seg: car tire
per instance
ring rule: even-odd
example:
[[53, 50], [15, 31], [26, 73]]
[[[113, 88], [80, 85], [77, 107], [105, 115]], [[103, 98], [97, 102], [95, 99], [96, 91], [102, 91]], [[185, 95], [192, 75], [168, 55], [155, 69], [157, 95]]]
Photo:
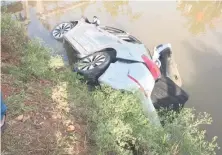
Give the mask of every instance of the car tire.
[[170, 78], [166, 77], [161, 77], [155, 84], [154, 88], [151, 94], [151, 98], [153, 102], [154, 106], [157, 110], [160, 110], [162, 108], [169, 110], [173, 110], [179, 112], [181, 108], [183, 108], [185, 104], [188, 99], [188, 94], [181, 88], [173, 82]]
[[80, 59], [78, 62], [74, 64], [74, 71], [85, 77], [88, 81], [92, 82], [96, 82], [99, 76], [102, 75], [109, 66], [112, 60], [111, 61], [111, 56], [106, 52], [105, 51], [101, 51], [89, 55], [85, 57]]
[[73, 22], [64, 22], [62, 23], [61, 23], [54, 27], [52, 31], [52, 35], [54, 39], [61, 41], [63, 38], [64, 34], [71, 30], [75, 25], [74, 26]]

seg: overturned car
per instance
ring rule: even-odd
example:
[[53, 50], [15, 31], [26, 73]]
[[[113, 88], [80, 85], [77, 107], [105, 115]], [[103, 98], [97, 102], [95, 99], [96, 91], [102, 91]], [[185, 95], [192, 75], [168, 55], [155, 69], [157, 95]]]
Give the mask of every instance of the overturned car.
[[179, 87], [183, 85], [175, 64], [172, 58], [171, 44], [162, 44], [155, 47], [152, 55], [146, 46], [132, 35], [122, 30], [116, 28], [105, 26], [100, 26], [100, 22], [96, 16], [93, 20], [91, 23], [87, 18], [81, 18], [80, 20], [61, 23], [52, 30], [52, 35], [56, 40], [61, 40], [72, 49], [73, 57], [78, 60], [73, 65], [73, 70], [86, 77], [88, 81], [101, 84], [101, 83], [106, 84], [115, 89], [130, 91], [134, 92], [137, 91], [141, 92], [140, 95], [141, 101], [145, 111], [149, 114], [153, 113], [153, 118], [154, 122], [159, 122], [156, 110], [162, 107], [179, 111], [179, 107], [183, 107], [188, 98], [188, 96], [186, 92]]

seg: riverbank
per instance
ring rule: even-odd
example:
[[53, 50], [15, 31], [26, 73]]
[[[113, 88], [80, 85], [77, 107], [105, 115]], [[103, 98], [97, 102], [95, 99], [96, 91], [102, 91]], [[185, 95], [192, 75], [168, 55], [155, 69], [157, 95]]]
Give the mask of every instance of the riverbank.
[[[2, 143], [3, 153], [16, 154], [60, 154], [67, 153], [72, 154], [80, 152], [86, 152], [87, 148], [86, 138], [86, 125], [84, 124], [86, 120], [82, 121], [71, 115], [71, 112], [79, 115], [80, 110], [76, 107], [75, 110], [71, 110], [73, 103], [67, 91], [70, 84], [76, 90], [72, 92], [82, 98], [88, 93], [78, 92], [78, 89], [84, 90], [84, 85], [80, 87], [80, 85], [75, 74], [71, 74], [68, 68], [64, 68], [62, 60], [58, 57], [54, 58], [50, 58], [50, 51], [52, 50], [42, 46], [40, 40], [29, 40], [25, 34], [24, 27], [17, 22], [12, 20], [9, 14], [2, 14], [2, 53], [1, 57], [2, 63], [1, 67], [2, 71], [1, 77], [2, 81], [2, 85], [1, 89], [8, 107], [7, 120], [7, 129], [2, 136]], [[86, 100], [74, 99], [75, 106]], [[82, 95], [78, 95], [78, 93], [82, 93]], [[60, 74], [60, 69], [62, 70]]]
[[[194, 119], [194, 115], [191, 109], [185, 109], [173, 123], [168, 122], [172, 116], [165, 118], [166, 124], [163, 129], [156, 128], [150, 125], [147, 119], [143, 114], [138, 100], [132, 94], [119, 92], [108, 87], [102, 87], [102, 90], [97, 89], [93, 92], [89, 92], [81, 77], [74, 73], [67, 67], [63, 63], [61, 57], [50, 57], [52, 50], [43, 46], [40, 40], [29, 40], [25, 34], [25, 30], [21, 24], [11, 19], [9, 14], [2, 14], [2, 51], [1, 59], [2, 63], [1, 70], [2, 85], [1, 89], [8, 107], [7, 121], [8, 127], [2, 136], [2, 149], [3, 153], [22, 155], [31, 154], [103, 154], [107, 154], [111, 153], [120, 154], [131, 154], [133, 149], [134, 154], [148, 154], [152, 151], [152, 154], [181, 154], [185, 152], [189, 154], [214, 154], [214, 150], [216, 146], [215, 142], [209, 142], [205, 141], [204, 132], [198, 130], [198, 126], [202, 124], [210, 124], [211, 118], [206, 114], [200, 115], [198, 119]], [[167, 134], [172, 133], [172, 138], [168, 141]]]

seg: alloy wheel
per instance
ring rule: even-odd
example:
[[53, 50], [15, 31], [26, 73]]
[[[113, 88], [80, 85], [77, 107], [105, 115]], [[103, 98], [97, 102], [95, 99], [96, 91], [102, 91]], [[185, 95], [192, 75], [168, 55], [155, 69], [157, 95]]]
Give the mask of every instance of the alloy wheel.
[[81, 70], [85, 71], [88, 70], [94, 69], [96, 67], [101, 65], [105, 60], [105, 55], [101, 54], [97, 54], [99, 55], [92, 55], [88, 57], [83, 58], [78, 64], [78, 69]]
[[65, 33], [66, 33], [70, 30], [72, 29], [72, 23], [71, 23], [65, 22], [67, 23], [62, 23], [55, 27], [55, 28], [52, 32], [53, 37], [56, 39], [61, 39]]

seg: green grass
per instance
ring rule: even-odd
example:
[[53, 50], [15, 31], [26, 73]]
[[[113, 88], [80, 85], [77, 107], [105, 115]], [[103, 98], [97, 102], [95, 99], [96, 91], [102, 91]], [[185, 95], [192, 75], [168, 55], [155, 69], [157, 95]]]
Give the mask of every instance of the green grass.
[[[12, 53], [19, 52], [21, 61], [19, 66], [13, 66], [8, 68], [8, 74], [13, 76], [18, 80], [14, 84], [15, 88], [21, 86], [26, 87], [19, 94], [15, 94], [9, 97], [6, 102], [9, 107], [9, 113], [13, 116], [33, 110], [39, 112], [46, 107], [52, 111], [61, 114], [64, 119], [63, 122], [70, 120], [76, 120], [73, 122], [84, 122], [86, 127], [85, 140], [89, 146], [87, 148], [91, 154], [105, 155], [109, 152], [114, 152], [119, 155], [132, 154], [131, 143], [134, 147], [134, 154], [173, 155], [181, 154], [194, 155], [214, 155], [217, 148], [216, 140], [209, 141], [205, 139], [205, 132], [198, 127], [204, 124], [210, 124], [212, 121], [211, 117], [206, 113], [198, 115], [194, 115], [194, 109], [184, 108], [179, 115], [173, 112], [165, 112], [163, 120], [166, 122], [164, 127], [157, 127], [152, 125], [142, 111], [141, 104], [138, 98], [130, 93], [116, 90], [104, 85], [101, 89], [97, 88], [94, 92], [88, 92], [86, 84], [82, 82], [82, 77], [71, 71], [70, 68], [63, 65], [60, 57], [50, 57], [52, 50], [43, 46], [40, 40], [30, 40], [24, 43], [21, 38], [21, 44], [17, 45], [20, 41], [18, 36], [22, 35], [22, 38], [26, 38], [24, 32], [17, 32], [17, 28], [23, 29], [18, 22], [11, 19], [7, 13], [2, 15], [2, 32], [3, 38], [8, 38], [2, 41], [3, 46], [3, 50], [10, 48]], [[65, 152], [69, 154], [68, 150], [83, 136], [69, 135], [64, 136], [60, 135], [60, 137], [56, 136], [51, 138], [57, 143], [53, 143], [53, 148], [48, 149], [47, 154], [61, 154]], [[24, 104], [24, 100], [30, 96], [30, 92], [32, 98], [42, 104], [36, 104], [37, 108], [31, 107]], [[18, 148], [13, 144], [13, 150], [19, 149], [24, 154], [26, 147]], [[50, 85], [45, 84], [39, 85], [40, 80], [45, 80], [50, 81]], [[56, 89], [58, 96], [53, 99], [51, 98]], [[50, 136], [56, 135], [55, 130], [50, 130]], [[65, 127], [64, 124], [58, 127], [63, 131]], [[62, 92], [57, 86], [65, 86]], [[7, 34], [13, 34], [14, 30], [17, 35], [13, 36]], [[29, 130], [30, 134], [35, 137], [30, 128]], [[14, 47], [18, 47], [19, 51], [15, 51]], [[61, 67], [64, 68], [60, 71], [56, 70]], [[10, 30], [8, 24], [12, 24]], [[31, 151], [35, 149], [34, 145]], [[24, 125], [24, 130], [27, 128]], [[177, 117], [172, 121], [175, 116]]]
[[24, 99], [25, 95], [24, 92], [21, 92], [21, 93], [8, 97], [6, 101], [10, 112], [10, 115], [15, 116], [19, 114], [24, 111], [28, 110], [28, 108], [24, 106]]
[[22, 51], [23, 53], [24, 45], [25, 45], [27, 41], [27, 37], [25, 34], [25, 30], [23, 26], [19, 23], [16, 21], [11, 19], [11, 15], [6, 13], [2, 12], [1, 21], [1, 38], [2, 48], [3, 48], [8, 51], [7, 52], [11, 53], [12, 51], [12, 55], [16, 55], [21, 53]]

